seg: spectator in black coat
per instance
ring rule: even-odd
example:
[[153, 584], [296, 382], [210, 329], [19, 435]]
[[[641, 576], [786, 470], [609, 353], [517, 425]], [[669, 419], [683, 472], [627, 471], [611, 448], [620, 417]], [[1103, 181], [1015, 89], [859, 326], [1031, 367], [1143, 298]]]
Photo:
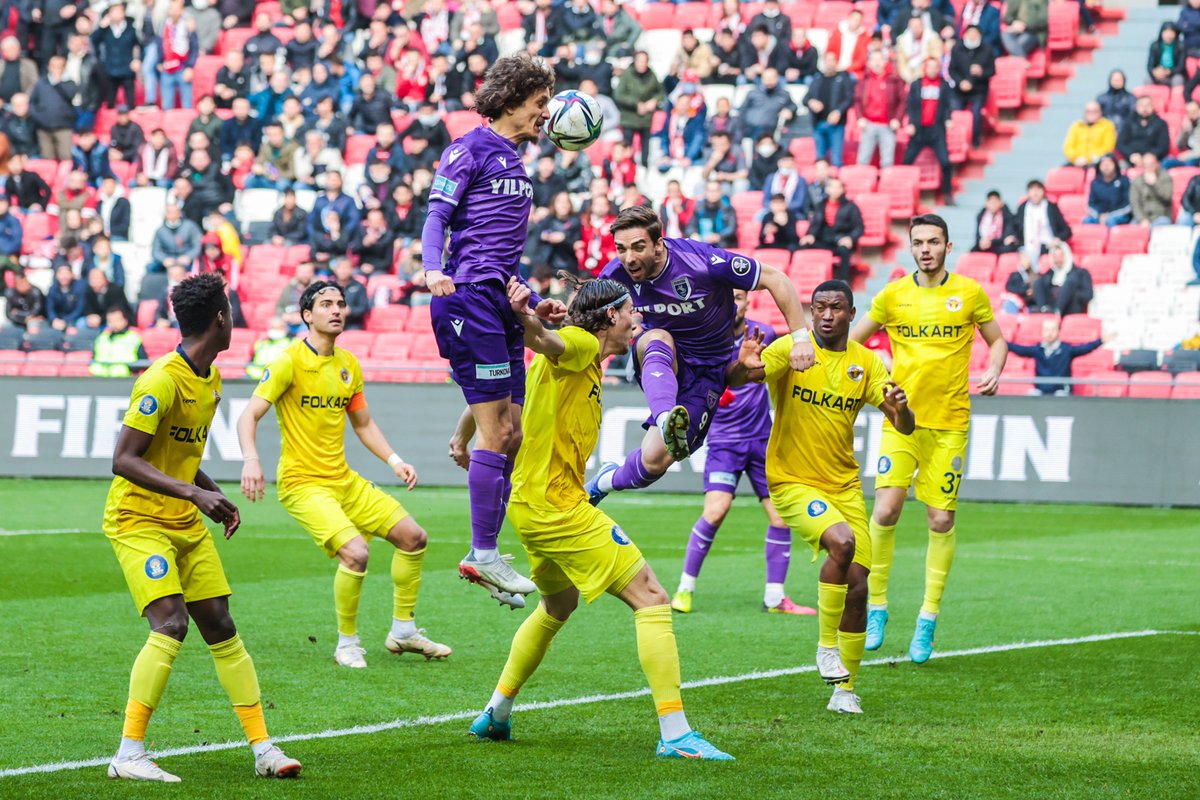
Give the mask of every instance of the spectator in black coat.
[[1062, 241], [1050, 247], [1051, 268], [1041, 275], [1034, 285], [1034, 293], [1035, 305], [1043, 312], [1052, 312], [1062, 316], [1073, 314], [1086, 314], [1088, 305], [1093, 297], [1093, 285], [1091, 275], [1086, 269], [1074, 265], [1070, 248]]
[[380, 163], [386, 164], [395, 174], [402, 176], [410, 174], [413, 168], [410, 159], [401, 143], [398, 139], [394, 125], [390, 120], [379, 124], [374, 130], [376, 143], [368, 152], [364, 163], [369, 168], [371, 164]]
[[0, 129], [8, 136], [11, 152], [35, 158], [41, 158], [37, 125], [31, 116], [29, 96], [23, 93], [17, 93], [12, 98], [7, 109], [0, 120]]
[[976, 241], [971, 251], [992, 253], [997, 255], [1017, 251], [1020, 245], [1017, 236], [1014, 216], [1003, 201], [999, 192], [993, 190], [988, 193], [984, 207], [976, 217]]
[[560, 9], [553, 6], [551, 0], [535, 0], [534, 10], [523, 17], [522, 22], [526, 42], [536, 49], [537, 54], [545, 57], [552, 56], [562, 37], [562, 30]]
[[735, 35], [730, 30], [719, 30], [714, 37], [714, 42], [712, 46], [714, 67], [712, 73], [700, 82], [706, 84], [735, 85], [742, 74], [745, 65], [743, 49], [738, 46]]
[[256, 63], [261, 54], [275, 54], [284, 49], [282, 41], [271, 32], [272, 25], [270, 16], [261, 12], [255, 15], [254, 24], [256, 33], [247, 40], [242, 49], [250, 63]]
[[730, 248], [737, 245], [737, 221], [736, 214], [728, 198], [723, 194], [721, 182], [714, 180], [707, 181], [704, 199], [696, 204], [685, 231], [689, 237], [720, 248]]
[[955, 87], [951, 97], [953, 110], [969, 109], [973, 114], [972, 145], [977, 148], [981, 146], [984, 119], [983, 110], [987, 102], [991, 79], [994, 75], [996, 55], [990, 44], [983, 41], [981, 30], [973, 24], [964, 31], [962, 41], [951, 50], [948, 71], [949, 76]]
[[1103, 115], [1113, 123], [1118, 132], [1122, 130], [1126, 121], [1134, 116], [1137, 97], [1126, 89], [1126, 76], [1122, 70], [1113, 70], [1109, 76], [1109, 87], [1097, 97], [1096, 101], [1100, 104]]
[[115, 177], [110, 175], [102, 180], [96, 198], [96, 215], [102, 223], [104, 235], [119, 241], [129, 240], [131, 217], [131, 207], [123, 189]]
[[55, 279], [46, 298], [46, 316], [53, 329], [64, 331], [75, 326], [84, 315], [86, 284], [82, 279], [77, 278], [69, 264], [62, 264], [55, 269]]
[[262, 136], [262, 123], [250, 115], [250, 101], [245, 98], [239, 98], [233, 101], [232, 108], [235, 115], [222, 123], [220, 134], [220, 147], [222, 160], [226, 162], [231, 160], [238, 146], [244, 144], [249, 146], [254, 152], [258, 151]]
[[14, 200], [20, 209], [26, 212], [33, 211], [45, 211], [51, 201], [51, 188], [41, 176], [34, 172], [25, 170], [27, 156], [17, 153], [10, 158], [8, 164], [9, 173], [4, 183], [4, 193]]
[[1180, 209], [1176, 222], [1180, 224], [1194, 226], [1200, 223], [1200, 175], [1196, 175], [1190, 179], [1181, 198]]
[[838, 260], [834, 277], [849, 282], [851, 275], [852, 259], [857, 242], [865, 231], [861, 213], [856, 204], [845, 198], [845, 188], [840, 178], [831, 177], [825, 183], [826, 197], [815, 206], [811, 215], [808, 233], [799, 241], [802, 247], [827, 250], [833, 253]]
[[118, 90], [122, 90], [124, 104], [134, 104], [135, 79], [141, 68], [141, 46], [133, 24], [126, 19], [124, 3], [119, 1], [110, 4], [98, 27], [91, 35], [92, 48], [96, 55], [97, 63], [95, 74], [102, 106], [113, 107], [117, 105]]
[[1185, 82], [1186, 55], [1181, 41], [1178, 36], [1178, 28], [1173, 22], [1167, 21], [1162, 24], [1158, 39], [1151, 44], [1148, 55], [1147, 70], [1152, 83], [1167, 86], [1182, 86]]
[[213, 90], [213, 94], [217, 107], [223, 109], [231, 109], [236, 98], [248, 98], [250, 94], [251, 73], [245, 62], [245, 55], [242, 50], [232, 49], [225, 53], [223, 66], [217, 72]]
[[383, 205], [389, 228], [404, 247], [415, 241], [419, 241], [427, 209], [425, 201], [415, 197], [412, 186], [405, 183], [398, 183], [392, 190], [391, 195]]
[[87, 275], [87, 288], [85, 294], [84, 316], [87, 328], [100, 329], [110, 309], [118, 308], [124, 311], [127, 318], [133, 319], [134, 315], [126, 298], [122, 287], [110, 281], [103, 269], [93, 268]]
[[931, 58], [925, 61], [922, 77], [911, 84], [907, 104], [909, 140], [902, 161], [905, 165], [912, 165], [922, 150], [930, 149], [938, 160], [941, 170], [944, 201], [945, 205], [953, 205], [953, 168], [949, 157], [947, 143], [947, 127], [949, 123], [952, 93], [949, 84], [941, 77], [941, 64], [939, 60]]
[[13, 286], [5, 289], [4, 296], [6, 303], [6, 316], [12, 326], [24, 329], [32, 323], [37, 323], [44, 319], [46, 314], [46, 299], [41, 290], [31, 284], [22, 270], [16, 273], [16, 277]]
[[61, 56], [55, 56], [49, 59], [46, 72], [34, 86], [29, 99], [30, 114], [36, 126], [39, 152], [42, 158], [62, 161], [71, 160], [72, 132], [75, 122], [75, 108], [73, 102], [79, 89], [74, 82], [62, 79], [66, 60]]
[[743, 37], [740, 42], [743, 49], [742, 60], [744, 77], [748, 80], [757, 80], [767, 69], [773, 69], [781, 73], [788, 67], [787, 39], [779, 40], [772, 35], [765, 26], [751, 27], [750, 37]]
[[429, 144], [429, 148], [439, 154], [443, 152], [445, 148], [449, 146], [452, 140], [441, 115], [438, 114], [436, 104], [426, 102], [419, 105], [417, 114], [406, 128], [398, 134], [398, 138], [402, 141], [419, 133], [424, 135]]
[[759, 247], [784, 249], [790, 251], [794, 251], [800, 248], [800, 240], [796, 230], [797, 218], [788, 207], [787, 199], [781, 194], [776, 194], [770, 197], [768, 215], [763, 219], [759, 239]]
[[332, 271], [335, 282], [342, 288], [347, 307], [345, 315], [344, 330], [362, 330], [365, 326], [365, 320], [370, 308], [370, 300], [365, 285], [355, 278], [354, 265], [347, 257], [335, 258], [332, 264]]
[[348, 115], [348, 125], [351, 130], [357, 132], [373, 132], [380, 124], [391, 121], [392, 100], [377, 89], [375, 77], [367, 73], [360, 78], [359, 89]]
[[275, 213], [272, 220], [270, 234], [272, 243], [276, 245], [293, 245], [306, 243], [308, 238], [307, 226], [308, 220], [308, 213], [297, 205], [295, 190], [288, 189], [283, 192], [283, 201], [281, 206]]
[[117, 118], [111, 129], [109, 149], [111, 154], [119, 156], [119, 160], [130, 162], [136, 162], [146, 141], [145, 133], [138, 123], [132, 120], [130, 116], [130, 108], [128, 104], [121, 103], [117, 107]]
[[531, 180], [533, 196], [533, 204], [535, 208], [549, 208], [551, 202], [556, 195], [567, 190], [566, 180], [557, 169], [553, 155], [546, 155], [538, 158], [536, 171]]
[[785, 80], [790, 84], [800, 84], [809, 85], [819, 72], [819, 52], [808, 40], [806, 30], [802, 28], [794, 28], [791, 35], [791, 40], [784, 49], [782, 61], [782, 72]]
[[843, 153], [846, 112], [852, 107], [855, 97], [855, 80], [849, 73], [838, 70], [837, 55], [828, 51], [824, 57], [822, 73], [816, 77], [810, 85], [805, 101], [812, 115], [816, 155], [817, 159], [828, 159], [832, 165], [841, 168], [843, 161]]
[[328, 208], [322, 213], [321, 224], [315, 226], [311, 234], [310, 243], [314, 259], [319, 263], [323, 262], [328, 263], [334, 259], [346, 256], [350, 241], [351, 230], [347, 229], [340, 214], [332, 208]]
[[1135, 115], [1124, 123], [1118, 134], [1117, 150], [1127, 162], [1134, 166], [1139, 166], [1141, 159], [1141, 154], [1149, 152], [1155, 154], [1160, 161], [1166, 158], [1170, 147], [1168, 124], [1155, 112], [1153, 100], [1147, 96], [1138, 98], [1135, 108]]
[[1014, 217], [1014, 232], [1020, 245], [1033, 263], [1037, 264], [1041, 256], [1053, 243], [1069, 241], [1073, 232], [1056, 204], [1045, 197], [1045, 185], [1036, 179], [1027, 183], [1027, 198], [1016, 210]]
[[373, 208], [367, 211], [363, 221], [350, 237], [348, 249], [351, 255], [357, 258], [359, 271], [366, 275], [391, 272], [394, 254], [395, 236], [389, 228], [383, 208]]
[[778, 0], [766, 0], [763, 10], [751, 18], [748, 27], [752, 30], [757, 27], [762, 27], [780, 43], [785, 43], [790, 40], [793, 30], [793, 24], [791, 18], [784, 13]]

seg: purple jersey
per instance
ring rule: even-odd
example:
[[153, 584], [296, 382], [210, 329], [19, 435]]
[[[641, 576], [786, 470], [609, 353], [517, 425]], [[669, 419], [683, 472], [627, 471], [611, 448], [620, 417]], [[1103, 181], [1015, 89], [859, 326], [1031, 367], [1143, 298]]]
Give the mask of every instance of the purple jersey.
[[506, 284], [511, 275], [517, 274], [524, 249], [532, 203], [532, 185], [515, 145], [486, 126], [480, 126], [459, 138], [443, 152], [429, 194], [430, 204], [445, 203], [454, 208], [449, 218], [450, 244], [446, 273], [454, 278], [456, 283], [472, 283], [494, 278]]
[[629, 276], [619, 259], [615, 259], [602, 270], [601, 277], [614, 279], [630, 288], [635, 312], [641, 315], [644, 329], [663, 329], [673, 336], [678, 356], [694, 366], [724, 366], [729, 360], [733, 343], [732, 330], [736, 314], [732, 289], [754, 290], [758, 285], [762, 265], [757, 260], [706, 244], [686, 239], [663, 238], [668, 254], [665, 269], [653, 280], [637, 283]]
[[[712, 421], [709, 433], [709, 442], [734, 442], [769, 438], [771, 431], [770, 399], [765, 383], [749, 383], [735, 389], [731, 387], [725, 391], [734, 395], [733, 401], [727, 405], [719, 404]], [[764, 332], [764, 345], [770, 344], [777, 336], [769, 325], [746, 319], [747, 332], [758, 328]], [[741, 346], [744, 336], [734, 340], [734, 355], [731, 361], [737, 362], [737, 351]]]

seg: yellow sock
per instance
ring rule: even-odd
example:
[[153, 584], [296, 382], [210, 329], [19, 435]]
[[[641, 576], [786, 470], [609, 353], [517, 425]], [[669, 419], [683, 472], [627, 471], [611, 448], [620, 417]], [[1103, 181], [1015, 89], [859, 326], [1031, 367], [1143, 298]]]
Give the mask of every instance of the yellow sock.
[[948, 532], [941, 533], [930, 530], [926, 562], [926, 575], [924, 600], [921, 611], [934, 614], [940, 613], [940, 603], [944, 593], [946, 581], [953, 561], [956, 544], [956, 528], [952, 527]]
[[170, 675], [173, 663], [181, 648], [182, 642], [161, 634], [152, 632], [135, 660], [130, 677], [130, 685], [122, 736], [126, 738], [139, 741], [144, 740], [146, 730], [153, 711], [158, 705]]
[[844, 610], [848, 586], [844, 584], [833, 584], [818, 582], [819, 642], [819, 647], [832, 648], [838, 647], [838, 630]]
[[850, 674], [850, 680], [841, 685], [844, 689], [852, 691], [864, 653], [866, 632], [847, 632], [838, 630], [838, 644], [841, 661]]
[[396, 548], [394, 553], [391, 568], [391, 573], [394, 584], [394, 605], [393, 618], [400, 620], [412, 620], [418, 592], [421, 580], [423, 560], [426, 548], [417, 551], [407, 552]]
[[367, 571], [356, 572], [339, 563], [334, 582], [334, 590], [335, 610], [337, 618], [339, 634], [349, 636], [355, 635], [357, 631], [356, 624], [363, 582]]
[[648, 681], [653, 699], [659, 716], [684, 710], [681, 695], [681, 671], [675, 635], [673, 631], [671, 608], [668, 604], [635, 610], [634, 615], [639, 659]]
[[248, 741], [253, 745], [268, 739], [260, 702], [260, 689], [254, 664], [238, 634], [232, 638], [209, 647], [214, 663], [218, 678], [230, 699], [246, 733]]
[[868, 579], [869, 591], [869, 603], [873, 605], [886, 605], [889, 575], [894, 556], [895, 536], [895, 526], [881, 526], [872, 519], [869, 524], [869, 532], [872, 549], [872, 562]]
[[554, 637], [565, 623], [550, 616], [539, 603], [522, 624], [514, 636], [510, 649], [510, 653], [496, 689], [507, 697], [514, 697], [540, 664]]

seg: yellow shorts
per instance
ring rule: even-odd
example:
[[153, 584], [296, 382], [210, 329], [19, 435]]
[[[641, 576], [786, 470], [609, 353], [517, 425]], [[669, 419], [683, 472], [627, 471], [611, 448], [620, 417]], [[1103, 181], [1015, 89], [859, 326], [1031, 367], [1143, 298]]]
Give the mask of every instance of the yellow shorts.
[[508, 507], [508, 517], [516, 530], [528, 555], [531, 567], [531, 578], [542, 595], [553, 595], [575, 586], [589, 603], [607, 592], [618, 593], [626, 587], [646, 563], [639, 549], [610, 517], [587, 503], [565, 511], [513, 502]]
[[353, 471], [347, 478], [339, 482], [320, 484], [281, 485], [278, 491], [279, 500], [287, 512], [306, 530], [329, 557], [333, 558], [341, 547], [358, 535], [368, 538], [375, 536], [385, 537], [395, 525], [409, 515], [397, 500]]
[[788, 527], [797, 533], [812, 549], [814, 562], [821, 549], [820, 538], [829, 528], [838, 523], [847, 523], [855, 536], [855, 553], [852, 561], [869, 569], [871, 565], [871, 545], [865, 504], [860, 485], [835, 494], [796, 483], [771, 486], [771, 499], [778, 513]]
[[875, 489], [895, 487], [907, 489], [914, 482], [913, 477], [915, 471], [915, 497], [921, 502], [932, 508], [952, 511], [956, 509], [958, 495], [964, 470], [968, 438], [968, 431], [952, 431], [917, 428], [911, 436], [902, 435], [889, 426], [885, 426], [882, 434]]
[[201, 522], [194, 527], [181, 531], [149, 529], [108, 535], [125, 577], [139, 614], [153, 601], [171, 595], [182, 594], [186, 603], [230, 595], [231, 591], [212, 535]]

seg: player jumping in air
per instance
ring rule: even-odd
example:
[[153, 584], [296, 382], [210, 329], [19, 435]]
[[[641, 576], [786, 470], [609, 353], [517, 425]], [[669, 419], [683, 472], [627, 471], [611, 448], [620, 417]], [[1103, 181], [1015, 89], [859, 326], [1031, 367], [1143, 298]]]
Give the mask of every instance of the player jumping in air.
[[427, 541], [426, 533], [398, 501], [349, 468], [344, 451], [344, 431], [347, 418], [364, 447], [389, 466], [411, 491], [417, 483], [417, 472], [394, 451], [368, 410], [360, 364], [353, 354], [334, 345], [345, 324], [347, 306], [342, 290], [336, 283], [317, 281], [307, 288], [300, 301], [301, 316], [308, 327], [308, 336], [295, 342], [268, 366], [237, 425], [243, 455], [242, 492], [253, 503], [263, 498], [265, 479], [256, 444], [256, 424], [275, 405], [283, 444], [277, 472], [279, 501], [330, 558], [339, 559], [334, 581], [334, 602], [339, 637], [333, 658], [339, 666], [366, 668], [365, 652], [357, 633], [357, 617], [369, 553], [368, 537], [382, 537], [395, 547], [391, 567], [394, 590], [393, 622], [384, 647], [394, 654], [410, 652], [441, 660], [452, 653], [448, 646], [429, 640], [415, 624], [414, 613]]
[[894, 551], [894, 532], [915, 471], [915, 498], [926, 505], [929, 534], [924, 599], [909, 650], [910, 660], [921, 664], [930, 657], [940, 605], [955, 551], [955, 509], [963, 475], [970, 417], [969, 370], [976, 327], [990, 348], [988, 367], [980, 379], [979, 392], [994, 395], [1009, 352], [986, 293], [975, 280], [945, 270], [945, 259], [952, 249], [945, 220], [933, 214], [915, 217], [910, 224], [910, 245], [918, 270], [887, 285], [875, 298], [866, 317], [854, 328], [852, 339], [861, 343], [885, 327], [892, 343], [894, 377], [914, 394], [914, 410], [920, 425], [913, 436], [901, 436], [885, 421], [877, 469], [874, 509], [870, 525], [873, 559], [871, 567], [867, 649], [874, 650], [882, 646], [887, 619], [887, 587]]
[[789, 368], [788, 342], [778, 340], [763, 350], [760, 336], [747, 336], [739, 364], [731, 375], [731, 383], [764, 376], [776, 411], [767, 452], [767, 474], [771, 497], [781, 517], [817, 554], [824, 549], [829, 556], [821, 566], [818, 585], [819, 635], [816, 663], [820, 677], [836, 687], [827, 708], [837, 712], [862, 713], [860, 700], [852, 689], [864, 652], [867, 583], [871, 554], [867, 517], [854, 449], [854, 423], [865, 402], [880, 407], [899, 435], [910, 435], [916, 423], [903, 390], [892, 382], [880, 358], [857, 342], [848, 342], [848, 331], [855, 312], [850, 286], [836, 279], [819, 284], [812, 296], [813, 337], [817, 347], [815, 366], [801, 373]]
[[[730, 510], [737, 487], [744, 471], [769, 520], [766, 537], [766, 584], [763, 603], [763, 611], [786, 614], [815, 614], [815, 610], [793, 603], [785, 594], [784, 586], [790, 561], [791, 531], [778, 516], [770, 499], [765, 469], [766, 450], [771, 428], [770, 402], [767, 390], [762, 384], [751, 383], [737, 389], [727, 388], [720, 399], [712, 420], [705, 461], [704, 490], [704, 511], [692, 529], [687, 546], [683, 571], [677, 591], [672, 600], [672, 609], [682, 613], [691, 613], [697, 578], [719, 528]], [[739, 349], [747, 332], [762, 331], [764, 344], [770, 344], [776, 337], [770, 326], [746, 320], [748, 293], [738, 288], [733, 293], [736, 312], [734, 323], [734, 347]]]
[[663, 238], [659, 217], [649, 208], [639, 206], [622, 210], [611, 227], [618, 256], [604, 268], [600, 276], [618, 281], [629, 289], [644, 329], [635, 342], [638, 377], [651, 412], [641, 447], [629, 454], [623, 464], [604, 464], [587, 485], [591, 503], [598, 504], [609, 492], [647, 487], [663, 476], [671, 464], [685, 459], [703, 443], [719, 401], [727, 385], [725, 373], [734, 350], [732, 329], [735, 313], [732, 289], [769, 290], [792, 332], [790, 364], [800, 371], [813, 364], [813, 350], [805, 324], [803, 305], [786, 274], [751, 258], [696, 241]]
[[525, 329], [525, 344], [538, 354], [529, 370], [525, 414], [526, 439], [517, 459], [513, 495], [507, 513], [527, 551], [541, 600], [515, 634], [508, 659], [489, 703], [469, 729], [478, 739], [510, 740], [513, 699], [538, 667], [553, 640], [577, 606], [581, 594], [589, 603], [606, 593], [617, 596], [633, 609], [639, 656], [661, 723], [657, 756], [725, 760], [732, 759], [690, 728], [683, 709], [679, 660], [668, 597], [635, 544], [611, 518], [590, 504], [583, 483], [586, 460], [597, 443], [601, 420], [601, 359], [627, 352], [633, 327], [632, 304], [628, 290], [616, 281], [602, 279], [581, 284], [571, 305], [566, 326], [558, 332], [547, 331], [527, 305], [529, 289], [512, 279], [508, 296]]
[[171, 782], [180, 780], [150, 760], [143, 745], [150, 717], [157, 708], [192, 618], [212, 655], [218, 678], [229, 696], [254, 754], [258, 776], [294, 777], [302, 770], [299, 762], [286, 756], [268, 737], [255, 668], [230, 615], [228, 599], [231, 592], [212, 536], [200, 514], [223, 526], [226, 540], [233, 536], [240, 524], [239, 511], [199, 467], [212, 421], [221, 396], [221, 378], [212, 361], [231, 344], [231, 312], [223, 279], [214, 272], [187, 278], [172, 290], [170, 300], [184, 340], [173, 352], [155, 361], [136, 381], [115, 450], [112, 467], [114, 475], [105, 510], [103, 528], [115, 551], [139, 613], [145, 617], [152, 631], [133, 665], [120, 748], [107, 769], [110, 778]]
[[[523, 596], [536, 588], [530, 580], [516, 573], [498, 551], [498, 537], [511, 487], [512, 468], [521, 442], [521, 409], [525, 392], [522, 327], [506, 298], [507, 281], [518, 273], [532, 202], [532, 187], [517, 147], [538, 140], [555, 80], [552, 68], [525, 53], [500, 59], [487, 71], [484, 82], [475, 92], [476, 110], [490, 121], [453, 142], [442, 154], [429, 196], [429, 212], [422, 232], [423, 260], [427, 284], [433, 295], [432, 319], [441, 354], [449, 360], [455, 380], [462, 390], [478, 432], [477, 446], [469, 457], [468, 484], [471, 521], [471, 550], [459, 565], [462, 577], [484, 586], [499, 601], [523, 608]], [[566, 310], [562, 302], [530, 296], [531, 307], [544, 319], [560, 322]], [[442, 264], [449, 229], [449, 254]]]

